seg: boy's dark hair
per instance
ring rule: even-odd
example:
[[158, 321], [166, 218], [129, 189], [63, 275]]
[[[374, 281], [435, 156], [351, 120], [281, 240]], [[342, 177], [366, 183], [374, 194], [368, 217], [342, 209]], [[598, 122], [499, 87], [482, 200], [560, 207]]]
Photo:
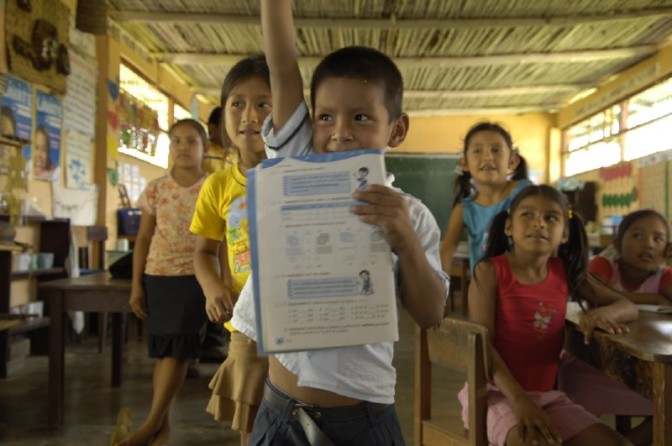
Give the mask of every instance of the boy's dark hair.
[[639, 209], [641, 210], [634, 211], [626, 215], [621, 222], [619, 226], [614, 240], [614, 244], [621, 242], [623, 236], [630, 226], [640, 219], [652, 216], [658, 217], [663, 224], [666, 230], [666, 240], [669, 241], [670, 237], [670, 230], [667, 222], [664, 216], [659, 212], [653, 209]]
[[207, 134], [203, 126], [197, 121], [189, 118], [190, 119], [183, 119], [179, 120], [172, 124], [168, 132], [169, 137], [172, 136], [173, 131], [178, 127], [184, 125], [190, 126], [197, 130], [201, 139], [204, 151], [207, 150], [208, 139]]
[[586, 278], [589, 252], [589, 248], [587, 236], [582, 219], [575, 212], [569, 219], [569, 206], [566, 196], [552, 186], [546, 185], [531, 185], [522, 189], [512, 202], [509, 210], [504, 210], [495, 216], [491, 225], [484, 259], [504, 254], [510, 250], [509, 240], [504, 231], [506, 222], [524, 199], [531, 196], [540, 195], [547, 199], [556, 203], [561, 207], [568, 233], [568, 240], [559, 247], [557, 256], [562, 260], [565, 268], [570, 294], [575, 298], [578, 290]]
[[[236, 85], [251, 78], [257, 77], [263, 80], [270, 86], [270, 71], [264, 55], [255, 55], [243, 59], [236, 63], [227, 74], [223, 82], [221, 90], [220, 103], [222, 110], [231, 92]], [[226, 133], [225, 125], [221, 126], [222, 136], [222, 140], [224, 147], [230, 146], [230, 141]], [[220, 121], [223, 125], [223, 117], [220, 113]]]
[[[506, 144], [512, 153], [517, 155], [520, 161], [513, 173], [511, 179], [514, 180], [522, 180], [528, 178], [527, 165], [526, 161], [518, 152], [514, 147], [512, 138], [510, 133], [499, 124], [487, 121], [483, 121], [476, 124], [469, 129], [464, 139], [463, 154], [465, 161], [468, 149], [472, 139], [478, 132], [488, 131], [500, 134], [503, 138]], [[470, 197], [474, 192], [471, 181], [471, 172], [464, 171], [456, 177], [454, 187], [456, 192], [452, 207], [454, 207], [464, 199]]]
[[214, 108], [211, 112], [208, 119], [208, 125], [212, 125], [217, 126], [221, 124], [223, 110], [221, 106], [217, 106], [219, 107]]
[[313, 74], [310, 87], [311, 103], [314, 112], [316, 90], [325, 79], [333, 77], [363, 79], [382, 86], [384, 95], [385, 106], [388, 112], [390, 121], [399, 117], [402, 113], [403, 89], [403, 78], [398, 68], [391, 58], [379, 51], [372, 48], [357, 46], [350, 46], [335, 51], [326, 56], [318, 65]]

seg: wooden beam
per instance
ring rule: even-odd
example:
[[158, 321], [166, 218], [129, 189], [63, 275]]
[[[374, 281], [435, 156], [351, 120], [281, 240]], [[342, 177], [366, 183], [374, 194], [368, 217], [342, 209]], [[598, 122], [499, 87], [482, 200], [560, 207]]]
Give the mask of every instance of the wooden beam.
[[463, 108], [445, 109], [423, 110], [406, 110], [410, 117], [451, 116], [475, 115], [484, 116], [492, 116], [506, 114], [550, 113], [556, 112], [560, 108], [561, 104], [549, 104], [547, 105], [515, 105], [508, 107], [478, 108]]
[[[567, 26], [590, 23], [672, 16], [672, 7], [659, 7], [634, 10], [629, 10], [595, 14], [583, 14], [559, 16], [513, 17], [472, 18], [466, 19], [396, 19], [395, 17], [375, 19], [371, 18], [362, 19], [348, 18], [337, 19], [327, 18], [308, 18], [298, 17], [294, 19], [295, 25], [302, 28], [329, 28], [392, 29], [441, 29], [495, 28], [525, 26]], [[108, 12], [109, 17], [118, 22], [151, 23], [214, 23], [223, 25], [230, 24], [253, 26], [260, 26], [259, 16], [238, 15], [211, 13], [167, 12], [159, 11], [112, 11]]]
[[[406, 90], [404, 93], [404, 99], [450, 99], [473, 98], [508, 95], [509, 96], [519, 95], [538, 94], [562, 92], [584, 90], [592, 87], [592, 84], [585, 84], [577, 83], [575, 84], [563, 84], [537, 85], [510, 87], [463, 90]], [[213, 86], [211, 87], [195, 87], [191, 89], [195, 94], [199, 94], [218, 97], [222, 93], [220, 87]], [[309, 96], [309, 90], [304, 90], [304, 95]]]
[[[400, 68], [409, 67], [417, 68], [421, 67], [434, 68], [441, 67], [448, 68], [452, 67], [506, 65], [545, 63], [583, 63], [614, 59], [624, 59], [649, 55], [655, 53], [658, 48], [654, 45], [643, 45], [626, 48], [610, 49], [600, 49], [546, 53], [522, 53], [475, 56], [449, 57], [398, 57], [394, 59]], [[225, 65], [232, 66], [243, 58], [248, 56], [244, 54], [215, 54], [193, 53], [153, 53], [152, 56], [159, 62], [178, 65]], [[299, 63], [302, 68], [314, 68], [320, 61], [322, 57], [299, 57]]]

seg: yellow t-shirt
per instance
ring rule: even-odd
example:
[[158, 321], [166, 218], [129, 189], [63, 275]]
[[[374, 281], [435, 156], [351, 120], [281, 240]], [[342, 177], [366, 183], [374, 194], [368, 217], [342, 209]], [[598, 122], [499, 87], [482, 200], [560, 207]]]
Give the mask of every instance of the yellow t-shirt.
[[208, 148], [204, 154], [202, 164], [203, 170], [211, 174], [222, 170], [238, 162], [238, 155], [236, 149], [234, 148], [227, 150], [209, 140]]
[[[232, 298], [236, 300], [251, 271], [247, 212], [246, 177], [240, 172], [237, 162], [223, 170], [214, 173], [207, 178], [200, 191], [190, 228], [191, 233], [214, 240], [227, 242], [227, 259], [232, 278]], [[226, 322], [226, 328], [233, 331], [231, 324]]]

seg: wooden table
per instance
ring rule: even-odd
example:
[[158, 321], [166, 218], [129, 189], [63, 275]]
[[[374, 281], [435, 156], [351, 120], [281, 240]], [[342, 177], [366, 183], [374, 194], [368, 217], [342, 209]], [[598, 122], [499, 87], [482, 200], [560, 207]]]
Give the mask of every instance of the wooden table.
[[114, 279], [107, 273], [100, 273], [77, 278], [56, 280], [40, 284], [40, 297], [48, 301], [51, 320], [49, 347], [49, 387], [48, 410], [50, 426], [59, 427], [63, 424], [65, 377], [65, 336], [68, 311], [108, 312], [112, 314], [113, 341], [112, 346], [112, 387], [121, 385], [121, 361], [125, 320], [124, 313], [132, 311], [128, 303], [131, 287], [131, 281], [126, 279]]
[[596, 332], [594, 339], [588, 346], [584, 345], [583, 336], [576, 328], [582, 311], [571, 304], [567, 313], [567, 327], [564, 347], [576, 356], [603, 371], [610, 377], [619, 381], [646, 397], [652, 399], [654, 419], [654, 445], [672, 445], [672, 316], [641, 312], [638, 320], [629, 324], [630, 334], [610, 335], [600, 331]]

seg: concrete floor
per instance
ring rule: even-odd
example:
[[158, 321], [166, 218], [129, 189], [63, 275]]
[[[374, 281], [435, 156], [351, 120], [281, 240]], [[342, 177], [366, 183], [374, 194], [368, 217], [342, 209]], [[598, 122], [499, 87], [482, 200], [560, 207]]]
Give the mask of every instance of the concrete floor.
[[[147, 356], [145, 344], [132, 335], [125, 348], [122, 387], [114, 389], [110, 387], [110, 346], [102, 354], [98, 354], [96, 337], [82, 342], [68, 344], [66, 351], [66, 402], [64, 427], [59, 430], [51, 430], [47, 424], [47, 384], [48, 362], [46, 357], [28, 357], [22, 370], [5, 380], [0, 380], [0, 444], [19, 446], [61, 445], [74, 446], [107, 445], [114, 426], [116, 413], [123, 406], [130, 407], [136, 426], [147, 413], [151, 399], [151, 378], [153, 363]], [[202, 377], [187, 381], [177, 403], [174, 415], [175, 423], [172, 445], [239, 445], [238, 435], [226, 429], [226, 425], [214, 421], [204, 410], [209, 397], [208, 383], [218, 364], [198, 364]], [[413, 357], [414, 325], [408, 314], [403, 310], [400, 319], [400, 340], [396, 346], [395, 363], [398, 373], [396, 402], [403, 432], [408, 445], [413, 445]], [[461, 377], [436, 373], [433, 377], [435, 411], [459, 420], [459, 404], [455, 396], [464, 381]]]

